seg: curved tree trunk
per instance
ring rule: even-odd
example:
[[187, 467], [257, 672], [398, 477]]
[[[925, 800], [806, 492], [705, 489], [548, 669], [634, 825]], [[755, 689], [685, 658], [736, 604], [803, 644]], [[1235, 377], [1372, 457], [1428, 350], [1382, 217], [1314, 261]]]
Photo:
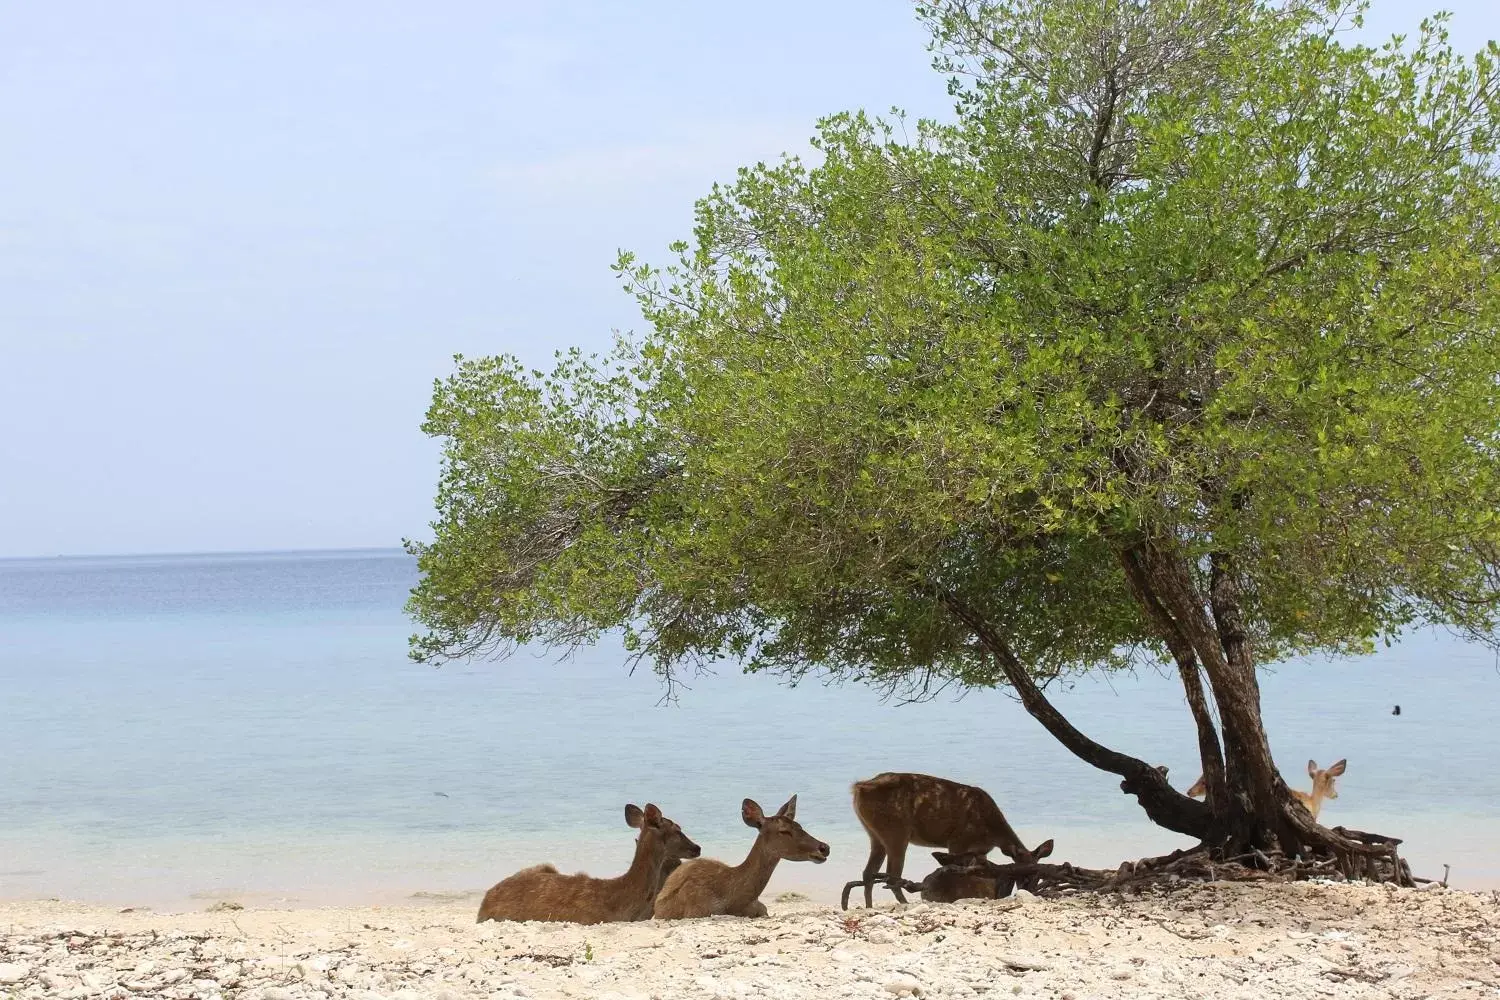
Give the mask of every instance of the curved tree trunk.
[[1218, 821], [1219, 812], [1214, 806], [1228, 801], [1223, 750], [1208, 705], [1202, 681], [1201, 669], [1192, 645], [1154, 595], [1137, 550], [1127, 549], [1120, 552], [1120, 560], [1132, 592], [1164, 640], [1176, 663], [1196, 729], [1208, 808], [1213, 819], [1210, 832], [1204, 839], [1218, 844], [1226, 840], [1227, 832]]
[[[1217, 858], [1257, 857], [1271, 865], [1270, 855], [1336, 862], [1349, 877], [1371, 877], [1411, 884], [1410, 873], [1394, 851], [1399, 841], [1374, 835], [1321, 828], [1292, 793], [1275, 767], [1263, 723], [1255, 661], [1243, 624], [1240, 594], [1228, 558], [1218, 553], [1209, 559], [1209, 593], [1206, 600], [1195, 585], [1191, 564], [1168, 544], [1147, 541], [1122, 548], [1120, 558], [1132, 592], [1174, 657], [1196, 727], [1207, 792], [1205, 803], [1187, 797], [1167, 783], [1165, 770], [1098, 744], [1074, 727], [1049, 701], [1014, 654], [1005, 638], [982, 613], [954, 593], [941, 593], [942, 602], [992, 656], [1030, 714], [1076, 756], [1095, 767], [1122, 776], [1121, 790], [1135, 796], [1153, 823], [1201, 840]], [[1207, 702], [1211, 692], [1222, 729], [1222, 744]]]
[[978, 612], [954, 595], [944, 594], [943, 601], [953, 615], [967, 626], [996, 661], [1028, 712], [1076, 756], [1095, 767], [1120, 776], [1122, 791], [1135, 796], [1151, 820], [1160, 826], [1201, 840], [1209, 838], [1211, 814], [1207, 806], [1182, 794], [1167, 782], [1165, 770], [1097, 743], [1078, 730], [1053, 706], [1014, 654], [1005, 638]]

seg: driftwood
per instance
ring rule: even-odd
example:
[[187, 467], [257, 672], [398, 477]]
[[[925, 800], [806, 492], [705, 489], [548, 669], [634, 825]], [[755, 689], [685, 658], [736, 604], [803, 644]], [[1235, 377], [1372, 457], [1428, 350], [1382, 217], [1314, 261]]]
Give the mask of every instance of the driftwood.
[[[1365, 848], [1357, 853], [1308, 859], [1258, 851], [1233, 858], [1215, 859], [1204, 845], [1163, 856], [1122, 863], [1116, 870], [1082, 868], [1068, 863], [997, 863], [986, 860], [943, 865], [919, 882], [899, 880], [904, 893], [922, 893], [943, 872], [977, 875], [997, 879], [997, 896], [1007, 895], [1011, 887], [1021, 888], [1041, 897], [1055, 897], [1078, 892], [1115, 892], [1167, 887], [1184, 882], [1234, 881], [1283, 883], [1318, 878], [1348, 881], [1388, 882], [1407, 887], [1431, 880], [1414, 878], [1406, 861], [1397, 854], [1398, 839], [1335, 826], [1332, 832]], [[852, 889], [866, 885], [863, 879], [845, 884], [840, 905], [846, 910]], [[871, 884], [891, 886], [890, 879], [883, 873], [875, 873]]]

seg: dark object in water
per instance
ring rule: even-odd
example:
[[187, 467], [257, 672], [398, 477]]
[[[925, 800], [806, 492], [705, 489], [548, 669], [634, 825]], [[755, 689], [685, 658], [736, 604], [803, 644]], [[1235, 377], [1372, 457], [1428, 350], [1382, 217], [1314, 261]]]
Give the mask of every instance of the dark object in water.
[[1394, 706], [1391, 714], [1394, 716], [1399, 716], [1401, 713], [1401, 708], [1399, 704]]

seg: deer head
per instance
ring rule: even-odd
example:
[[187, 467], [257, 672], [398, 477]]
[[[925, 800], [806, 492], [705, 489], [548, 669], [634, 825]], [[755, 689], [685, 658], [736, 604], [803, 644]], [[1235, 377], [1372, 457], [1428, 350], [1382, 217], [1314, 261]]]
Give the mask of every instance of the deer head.
[[795, 820], [797, 796], [793, 795], [773, 816], [766, 817], [757, 802], [747, 798], [742, 802], [742, 818], [745, 824], [760, 831], [759, 840], [770, 854], [782, 860], [795, 861], [811, 861], [817, 864], [825, 862], [829, 856], [829, 846], [808, 834]]
[[1203, 798], [1206, 794], [1206, 778], [1201, 775], [1196, 782], [1188, 788], [1185, 794], [1189, 797], [1194, 798]]
[[1054, 848], [1054, 842], [1051, 838], [1032, 849], [1021, 848], [1015, 855], [1011, 856], [1013, 863], [1030, 864], [1035, 863], [1046, 857], [1051, 855]]
[[641, 830], [643, 837], [649, 832], [661, 838], [666, 859], [688, 859], [700, 857], [701, 847], [688, 839], [676, 822], [665, 817], [656, 805], [648, 803], [644, 810], [631, 803], [625, 806], [625, 819], [629, 827]]
[[1335, 780], [1345, 772], [1347, 764], [1346, 759], [1341, 759], [1326, 769], [1319, 769], [1315, 761], [1310, 759], [1308, 763], [1308, 773], [1313, 782], [1312, 797], [1332, 799], [1338, 798], [1338, 793], [1335, 787]]

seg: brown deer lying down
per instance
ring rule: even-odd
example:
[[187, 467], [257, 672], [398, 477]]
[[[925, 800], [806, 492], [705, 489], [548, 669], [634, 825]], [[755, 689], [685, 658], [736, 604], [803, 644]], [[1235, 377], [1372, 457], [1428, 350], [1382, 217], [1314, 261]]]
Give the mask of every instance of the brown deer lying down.
[[852, 785], [854, 811], [870, 837], [871, 852], [863, 873], [865, 906], [873, 906], [874, 880], [884, 862], [889, 886], [899, 902], [906, 903], [900, 884], [908, 845], [944, 848], [949, 854], [983, 856], [996, 847], [1017, 863], [1031, 863], [1050, 854], [1054, 845], [1050, 839], [1033, 850], [1026, 849], [994, 801], [983, 789], [924, 774], [887, 772]]
[[758, 899], [780, 860], [823, 862], [829, 857], [829, 845], [812, 837], [795, 821], [796, 799], [795, 795], [773, 816], [767, 817], [753, 800], [745, 799], [742, 804], [742, 820], [759, 833], [745, 861], [735, 868], [713, 858], [684, 863], [670, 875], [656, 899], [654, 913], [657, 919], [678, 919], [726, 914], [753, 917], [764, 917], [768, 910]]
[[[1314, 820], [1318, 818], [1324, 799], [1338, 799], [1338, 793], [1335, 787], [1335, 780], [1345, 772], [1347, 764], [1346, 759], [1341, 759], [1326, 769], [1319, 769], [1314, 760], [1308, 760], [1308, 773], [1312, 781], [1312, 789], [1310, 793], [1290, 788], [1291, 793], [1306, 807]], [[1185, 793], [1189, 797], [1200, 798], [1206, 795], [1206, 782], [1202, 775]]]
[[493, 886], [486, 894], [479, 909], [477, 923], [487, 920], [538, 921], [565, 921], [583, 924], [650, 919], [656, 894], [661, 887], [664, 867], [669, 860], [698, 857], [702, 850], [684, 835], [677, 823], [663, 816], [658, 807], [650, 803], [642, 810], [633, 804], [625, 806], [626, 825], [640, 830], [631, 866], [625, 874], [611, 879], [594, 878], [585, 874], [563, 875], [550, 864], [537, 865], [518, 872]]
[[943, 903], [972, 898], [999, 899], [1009, 895], [1014, 887], [1014, 878], [991, 873], [992, 864], [981, 855], [956, 855], [934, 851], [933, 856], [942, 867], [928, 875], [921, 883], [920, 895], [924, 902]]

